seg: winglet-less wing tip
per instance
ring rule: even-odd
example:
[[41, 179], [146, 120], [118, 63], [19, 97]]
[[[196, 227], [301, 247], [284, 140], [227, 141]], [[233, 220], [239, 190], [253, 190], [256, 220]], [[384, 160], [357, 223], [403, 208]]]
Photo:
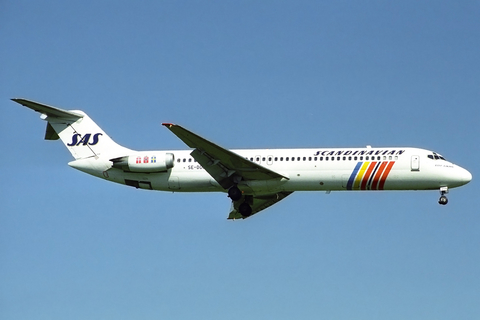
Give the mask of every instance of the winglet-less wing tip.
[[170, 128], [176, 125], [172, 123], [162, 123], [163, 126]]

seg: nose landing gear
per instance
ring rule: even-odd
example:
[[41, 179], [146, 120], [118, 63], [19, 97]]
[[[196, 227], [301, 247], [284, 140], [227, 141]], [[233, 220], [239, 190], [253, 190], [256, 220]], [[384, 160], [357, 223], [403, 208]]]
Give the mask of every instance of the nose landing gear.
[[441, 187], [440, 189], [440, 193], [441, 195], [438, 202], [441, 205], [446, 205], [448, 202], [448, 198], [444, 195], [448, 193], [448, 187]]

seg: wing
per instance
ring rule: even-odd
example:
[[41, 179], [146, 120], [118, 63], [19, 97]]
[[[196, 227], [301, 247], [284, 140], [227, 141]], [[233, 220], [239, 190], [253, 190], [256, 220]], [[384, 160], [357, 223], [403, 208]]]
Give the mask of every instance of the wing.
[[[225, 190], [242, 181], [281, 179], [289, 179], [288, 177], [252, 162], [233, 152], [223, 148], [178, 125], [168, 123], [164, 123], [164, 125], [190, 147], [195, 149], [191, 153], [192, 157], [198, 161], [202, 166]], [[292, 193], [293, 192], [279, 192], [260, 196], [244, 195], [238, 200], [232, 202], [232, 207], [228, 219], [243, 219], [256, 213], [276, 203]], [[251, 208], [251, 212], [244, 216], [240, 212], [240, 206], [246, 204]]]
[[[251, 209], [252, 207], [252, 212], [250, 216], [260, 211], [265, 209], [274, 204], [285, 198], [293, 192], [279, 192], [279, 193], [261, 196], [253, 197], [246, 200], [250, 202]], [[232, 207], [228, 217], [228, 219], [246, 219], [239, 211], [238, 213], [238, 208], [241, 203], [240, 201], [235, 201], [237, 202], [232, 202]]]
[[214, 179], [225, 189], [229, 188], [240, 181], [279, 179], [283, 178], [288, 179], [288, 177], [266, 168], [246, 159], [239, 155], [229, 150], [223, 148], [178, 125], [167, 123], [162, 123], [166, 127], [190, 147], [195, 149], [191, 154]]

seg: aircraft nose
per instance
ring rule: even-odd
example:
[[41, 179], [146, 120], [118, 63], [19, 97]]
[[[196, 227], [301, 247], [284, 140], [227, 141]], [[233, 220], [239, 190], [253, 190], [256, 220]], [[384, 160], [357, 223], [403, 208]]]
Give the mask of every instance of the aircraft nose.
[[463, 185], [469, 183], [472, 179], [472, 175], [468, 170], [459, 167], [459, 171], [457, 177], [458, 175], [458, 179], [462, 184]]

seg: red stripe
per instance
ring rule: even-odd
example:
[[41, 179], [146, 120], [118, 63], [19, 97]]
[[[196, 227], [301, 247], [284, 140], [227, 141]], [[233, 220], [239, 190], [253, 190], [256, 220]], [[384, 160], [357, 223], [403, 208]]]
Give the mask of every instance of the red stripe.
[[372, 190], [377, 190], [377, 184], [387, 164], [387, 162], [382, 162], [372, 182], [371, 189]]
[[371, 175], [377, 163], [378, 162], [372, 162], [368, 168], [363, 178], [361, 186], [361, 190], [366, 190], [366, 186]]
[[386, 181], [388, 174], [389, 176], [390, 171], [392, 168], [395, 162], [393, 161], [391, 162], [389, 162], [387, 168], [386, 168], [384, 173], [383, 174], [379, 184], [379, 190], [383, 190], [384, 189], [384, 185]]

